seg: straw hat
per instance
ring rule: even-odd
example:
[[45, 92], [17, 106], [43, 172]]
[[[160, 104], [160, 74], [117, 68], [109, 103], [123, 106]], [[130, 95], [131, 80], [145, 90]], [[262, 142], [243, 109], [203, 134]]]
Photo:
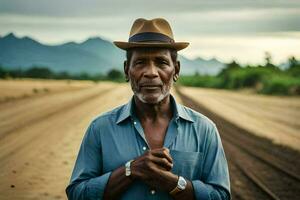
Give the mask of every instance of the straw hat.
[[172, 30], [169, 24], [165, 19], [161, 18], [157, 18], [149, 20], [144, 19], [140, 18], [135, 20], [131, 28], [129, 36], [128, 42], [114, 41], [114, 44], [118, 47], [124, 50], [127, 50], [131, 48], [140, 47], [160, 47], [176, 49], [178, 51], [185, 48], [190, 44], [187, 42], [175, 42], [174, 39]]

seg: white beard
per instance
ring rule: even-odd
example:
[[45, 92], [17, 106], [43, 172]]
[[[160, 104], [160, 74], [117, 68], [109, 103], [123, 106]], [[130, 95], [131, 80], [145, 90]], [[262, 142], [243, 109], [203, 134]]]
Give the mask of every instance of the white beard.
[[[167, 92], [160, 95], [155, 102], [151, 102], [155, 104], [156, 104], [160, 102], [167, 96], [170, 94], [170, 91], [167, 91]], [[142, 93], [134, 92], [134, 93], [138, 98], [138, 99], [144, 103], [149, 103], [145, 98], [145, 97]]]

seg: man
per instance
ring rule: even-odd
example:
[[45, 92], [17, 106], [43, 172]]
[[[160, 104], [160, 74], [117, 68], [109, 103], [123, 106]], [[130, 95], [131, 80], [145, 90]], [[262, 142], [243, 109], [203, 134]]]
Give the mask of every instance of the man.
[[94, 119], [87, 130], [80, 149], [70, 183], [66, 190], [67, 195], [69, 199], [121, 199], [125, 200], [160, 199], [183, 199], [187, 200], [230, 199], [230, 187], [227, 163], [219, 135], [215, 124], [203, 115], [181, 105], [176, 102], [170, 91], [173, 81], [177, 81], [179, 76], [180, 64], [177, 60], [177, 51], [187, 47], [188, 43], [174, 41], [171, 28], [166, 20], [158, 18], [153, 20], [137, 19], [133, 24], [128, 42], [114, 42], [117, 47], [127, 51], [127, 59], [124, 63], [124, 70], [127, 81], [130, 81], [134, 96], [127, 104], [117, 108]]

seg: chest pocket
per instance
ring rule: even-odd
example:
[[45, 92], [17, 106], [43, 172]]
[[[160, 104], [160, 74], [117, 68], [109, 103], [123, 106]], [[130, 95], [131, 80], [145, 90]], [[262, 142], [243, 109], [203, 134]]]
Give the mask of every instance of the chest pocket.
[[203, 157], [203, 153], [199, 152], [189, 152], [173, 150], [170, 150], [170, 153], [173, 159], [173, 167], [172, 171], [173, 173], [184, 177], [190, 180], [192, 180], [199, 179], [201, 175], [201, 169]]

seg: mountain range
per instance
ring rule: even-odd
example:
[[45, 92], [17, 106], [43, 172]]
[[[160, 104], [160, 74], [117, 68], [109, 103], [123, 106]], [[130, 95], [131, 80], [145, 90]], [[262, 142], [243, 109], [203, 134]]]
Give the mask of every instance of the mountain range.
[[[125, 52], [119, 49], [111, 42], [98, 37], [92, 37], [81, 43], [71, 42], [58, 45], [49, 45], [43, 44], [29, 37], [18, 38], [12, 33], [0, 38], [0, 66], [6, 69], [27, 69], [35, 66], [48, 68], [55, 72], [60, 72], [64, 71], [72, 74], [76, 74], [84, 72], [88, 74], [105, 73], [112, 69], [123, 70], [123, 63], [125, 59]], [[225, 65], [216, 59], [206, 60], [201, 58], [189, 59], [179, 54], [179, 59], [181, 63], [181, 74], [187, 75], [196, 73], [214, 75], [218, 73]]]

